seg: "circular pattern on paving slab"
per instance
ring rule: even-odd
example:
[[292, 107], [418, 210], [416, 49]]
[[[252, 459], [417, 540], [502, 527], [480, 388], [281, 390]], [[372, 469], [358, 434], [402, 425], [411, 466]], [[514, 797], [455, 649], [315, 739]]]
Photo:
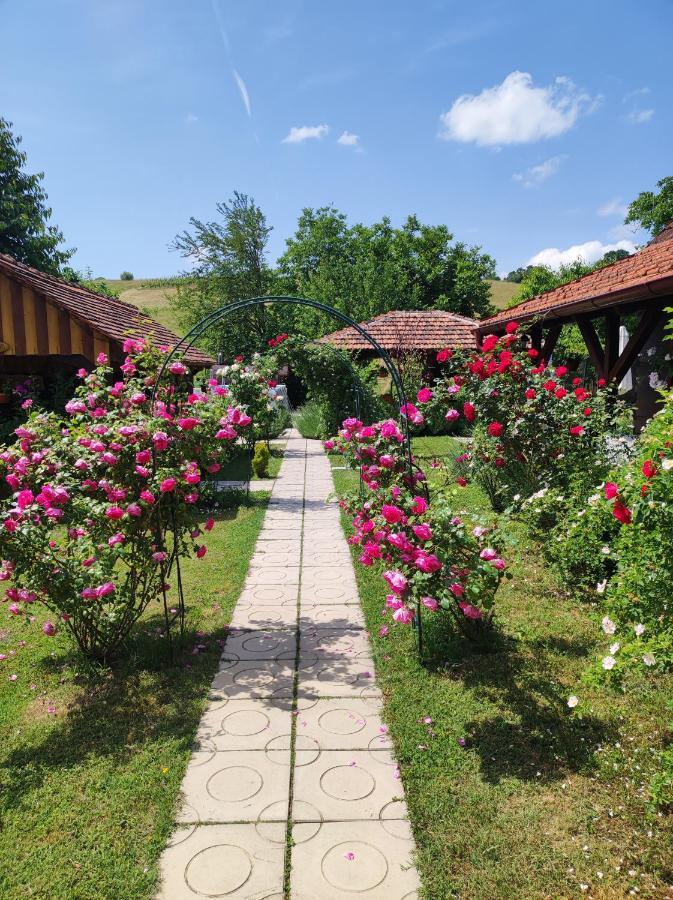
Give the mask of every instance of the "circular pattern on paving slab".
[[344, 707], [339, 709], [331, 709], [321, 715], [318, 720], [319, 727], [330, 734], [345, 735], [350, 735], [358, 733], [366, 727], [366, 721], [359, 715]]
[[270, 727], [270, 719], [264, 712], [254, 709], [243, 709], [230, 713], [223, 718], [221, 724], [221, 729], [223, 733], [239, 736], [251, 736], [259, 734]]
[[196, 893], [214, 898], [223, 897], [239, 889], [248, 881], [253, 869], [253, 861], [247, 852], [241, 848], [230, 844], [219, 844], [201, 850], [189, 862], [185, 870], [185, 880], [189, 888]]
[[338, 800], [349, 801], [360, 800], [372, 794], [376, 787], [375, 778], [366, 770], [356, 766], [343, 765], [333, 767], [324, 772], [320, 778], [320, 786], [323, 792], [328, 796]]
[[383, 854], [371, 844], [356, 840], [338, 844], [328, 850], [323, 857], [321, 867], [323, 876], [328, 883], [338, 890], [350, 893], [363, 893], [373, 889], [384, 881], [388, 873], [388, 864]]
[[263, 785], [263, 779], [259, 772], [247, 766], [231, 766], [222, 769], [213, 774], [206, 783], [206, 790], [214, 800], [228, 802], [241, 802], [249, 799], [259, 793]]

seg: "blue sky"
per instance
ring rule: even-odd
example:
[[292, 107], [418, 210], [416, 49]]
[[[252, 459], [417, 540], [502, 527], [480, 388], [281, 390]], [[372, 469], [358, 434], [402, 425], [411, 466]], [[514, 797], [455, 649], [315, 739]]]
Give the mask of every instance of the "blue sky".
[[280, 254], [303, 206], [337, 205], [353, 221], [374, 221], [387, 213], [397, 225], [412, 211], [429, 223], [446, 223], [457, 239], [481, 245], [496, 258], [498, 271], [505, 272], [539, 255], [553, 264], [581, 252], [590, 257], [619, 241], [642, 242], [644, 235], [623, 228], [623, 205], [671, 171], [673, 132], [673, 80], [670, 76], [670, 37], [673, 32], [673, 3], [664, 0], [638, 4], [621, 0], [567, 0], [563, 3], [406, 0], [276, 0], [0, 0], [0, 112], [23, 137], [31, 168], [44, 170], [54, 219], [77, 250], [75, 265], [111, 277], [128, 268], [138, 277], [174, 274], [183, 261], [166, 246], [192, 215], [206, 220], [235, 189], [253, 195], [274, 227], [270, 247], [272, 258]]

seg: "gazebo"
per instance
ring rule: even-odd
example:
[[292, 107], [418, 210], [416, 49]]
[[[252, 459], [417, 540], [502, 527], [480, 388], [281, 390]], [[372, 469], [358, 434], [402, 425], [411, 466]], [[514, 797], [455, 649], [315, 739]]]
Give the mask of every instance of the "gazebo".
[[[644, 349], [662, 341], [666, 307], [673, 305], [673, 220], [661, 233], [642, 249], [634, 254], [555, 289], [527, 300], [478, 323], [478, 334], [502, 333], [507, 322], [514, 319], [530, 331], [534, 345], [549, 359], [564, 325], [574, 324], [578, 326], [598, 375], [609, 380], [621, 381]], [[619, 347], [619, 330], [625, 316], [636, 314], [637, 323], [621, 353]], [[603, 323], [604, 341], [600, 339], [595, 326], [598, 321]]]
[[[409, 353], [417, 353], [425, 356], [429, 365], [437, 352], [443, 348], [460, 349], [477, 348], [477, 327], [479, 323], [475, 320], [452, 312], [433, 310], [397, 311], [383, 313], [360, 325], [392, 356], [399, 357]], [[371, 346], [353, 327], [346, 327], [325, 336], [320, 340], [354, 353], [361, 354], [366, 358], [374, 355]]]

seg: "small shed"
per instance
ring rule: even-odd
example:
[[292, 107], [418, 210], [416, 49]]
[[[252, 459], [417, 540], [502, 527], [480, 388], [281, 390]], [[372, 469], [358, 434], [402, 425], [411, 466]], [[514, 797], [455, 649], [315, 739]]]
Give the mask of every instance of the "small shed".
[[[92, 368], [99, 353], [106, 353], [114, 366], [123, 362], [122, 344], [127, 337], [148, 337], [157, 345], [174, 346], [180, 338], [131, 304], [100, 295], [80, 285], [70, 283], [46, 274], [7, 255], [0, 253], [0, 380], [5, 381], [17, 376], [40, 376], [46, 380], [58, 373], [67, 377], [82, 367]], [[209, 367], [215, 362], [199, 350], [191, 349], [184, 360], [193, 371]]]

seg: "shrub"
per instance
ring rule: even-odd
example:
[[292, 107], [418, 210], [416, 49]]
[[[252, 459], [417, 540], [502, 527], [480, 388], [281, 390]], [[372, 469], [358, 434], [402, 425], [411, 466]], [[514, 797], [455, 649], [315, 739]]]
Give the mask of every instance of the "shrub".
[[326, 426], [321, 405], [315, 401], [308, 401], [295, 413], [294, 420], [295, 426], [303, 437], [309, 439], [318, 439], [324, 437]]
[[352, 418], [344, 421], [338, 437], [325, 443], [326, 450], [339, 452], [351, 467], [360, 470], [362, 481], [370, 488], [365, 498], [355, 494], [342, 498], [342, 506], [351, 516], [356, 533], [353, 540], [362, 546], [361, 563], [369, 567], [379, 560], [387, 566], [382, 576], [388, 587], [387, 606], [396, 622], [411, 623], [421, 607], [433, 612], [444, 610], [469, 638], [479, 637], [490, 626], [495, 594], [506, 567], [498, 548], [498, 540], [493, 527], [482, 525], [471, 528], [453, 513], [444, 497], [436, 494], [431, 503], [425, 498], [424, 473], [416, 471], [410, 478], [403, 436], [397, 424], [391, 419], [368, 427]]
[[252, 461], [252, 468], [257, 478], [263, 478], [267, 477], [270, 458], [270, 452], [265, 442], [257, 442]]
[[134, 280], [134, 274], [129, 271], [125, 271], [127, 270], [121, 272], [120, 276], [120, 280], [126, 281], [130, 281]]
[[616, 571], [605, 593], [603, 629], [611, 641], [610, 651], [603, 661], [603, 667], [615, 677], [633, 666], [661, 669], [673, 667], [673, 626], [671, 588], [673, 581], [673, 425], [673, 392], [664, 393], [664, 405], [640, 436], [634, 460], [619, 472], [614, 480], [605, 485], [601, 503], [618, 525], [613, 544]]
[[[25, 424], [16, 429], [17, 444], [0, 453], [0, 473], [13, 493], [0, 507], [0, 580], [13, 580], [7, 593], [10, 614], [28, 614], [33, 603], [42, 602], [54, 615], [44, 627], [47, 635], [65, 627], [85, 654], [105, 661], [119, 651], [130, 630], [150, 602], [162, 596], [164, 584], [177, 558], [194, 552], [200, 558], [207, 552], [192, 511], [198, 501], [202, 475], [216, 472], [250, 419], [240, 408], [229, 405], [226, 390], [217, 386], [207, 393], [192, 392], [186, 366], [177, 361], [170, 365], [171, 380], [161, 386], [153, 406], [151, 396], [161, 355], [142, 341], [126, 340], [124, 347], [127, 357], [122, 367], [123, 379], [116, 381], [103, 353], [92, 373], [80, 370], [82, 384], [66, 407], [67, 422], [39, 410], [31, 412]], [[159, 515], [174, 528], [166, 537], [159, 530]]]

